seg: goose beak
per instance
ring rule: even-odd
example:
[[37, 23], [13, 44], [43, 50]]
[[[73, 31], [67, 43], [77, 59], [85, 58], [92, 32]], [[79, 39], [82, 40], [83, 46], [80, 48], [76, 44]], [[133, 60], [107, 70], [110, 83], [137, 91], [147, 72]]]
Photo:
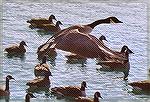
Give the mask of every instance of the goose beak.
[[10, 78], [12, 79], [16, 81], [14, 78]]
[[102, 99], [103, 99], [101, 95], [100, 97]]
[[128, 52], [134, 54], [129, 48], [128, 51]]
[[124, 23], [122, 21], [118, 21], [118, 23]]
[[57, 19], [55, 18], [53, 19], [57, 21]]
[[24, 45], [28, 47], [26, 43]]
[[32, 98], [36, 98], [33, 94]]

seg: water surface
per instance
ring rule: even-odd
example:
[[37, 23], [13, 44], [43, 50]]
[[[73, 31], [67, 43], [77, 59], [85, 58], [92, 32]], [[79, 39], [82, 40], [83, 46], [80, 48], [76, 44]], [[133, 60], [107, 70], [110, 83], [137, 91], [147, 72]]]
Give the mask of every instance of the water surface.
[[[147, 70], [147, 42], [148, 44], [147, 35], [147, 9], [146, 4], [134, 3], [129, 4], [123, 3], [119, 4], [115, 3], [76, 3], [3, 3], [3, 20], [2, 18], [3, 25], [3, 33], [2, 31], [3, 38], [2, 42], [3, 50], [10, 44], [18, 43], [23, 40], [27, 42], [27, 51], [24, 58], [12, 57], [14, 58], [8, 58], [4, 52], [2, 56], [3, 58], [2, 64], [3, 70], [3, 80], [6, 75], [11, 74], [17, 81], [10, 81], [10, 101], [14, 102], [18, 98], [18, 102], [23, 101], [27, 89], [26, 82], [34, 78], [33, 70], [35, 65], [38, 63], [36, 52], [37, 51], [37, 47], [47, 41], [52, 35], [50, 34], [45, 35], [35, 29], [30, 29], [26, 21], [32, 18], [42, 17], [47, 19], [53, 13], [59, 21], [60, 20], [63, 24], [62, 28], [68, 27], [75, 24], [85, 24], [90, 23], [96, 20], [106, 18], [110, 16], [115, 16], [124, 23], [122, 24], [107, 24], [99, 25], [90, 33], [98, 38], [102, 35], [106, 36], [108, 42], [105, 42], [106, 46], [110, 47], [111, 49], [119, 51], [123, 45], [127, 45], [135, 53], [130, 56], [130, 71], [128, 81], [123, 81], [123, 78], [117, 78], [123, 76], [123, 72], [108, 72], [97, 70], [102, 66], [96, 65], [96, 59], [88, 59], [84, 65], [84, 66], [80, 63], [76, 64], [72, 64], [66, 63], [67, 59], [65, 58], [66, 52], [57, 49], [57, 56], [55, 61], [48, 61], [48, 64], [52, 66], [51, 71], [54, 77], [50, 77], [51, 81], [51, 87], [58, 86], [79, 85], [83, 80], [87, 82], [87, 87], [86, 92], [88, 97], [93, 97], [93, 95], [96, 91], [100, 91], [102, 95], [103, 99], [100, 100], [103, 102], [109, 102], [111, 98], [111, 100], [115, 102], [124, 99], [131, 100], [135, 101], [135, 99], [142, 100], [149, 100], [150, 96], [146, 94], [139, 94], [137, 95], [132, 93], [132, 88], [126, 84], [129, 82], [147, 79], [148, 75]], [[64, 102], [65, 101], [70, 102], [70, 100], [58, 100], [53, 97], [46, 97], [44, 93], [36, 93], [36, 95], [41, 102], [56, 101]], [[33, 102], [38, 100], [37, 99], [33, 99]], [[2, 84], [5, 82], [1, 80]]]

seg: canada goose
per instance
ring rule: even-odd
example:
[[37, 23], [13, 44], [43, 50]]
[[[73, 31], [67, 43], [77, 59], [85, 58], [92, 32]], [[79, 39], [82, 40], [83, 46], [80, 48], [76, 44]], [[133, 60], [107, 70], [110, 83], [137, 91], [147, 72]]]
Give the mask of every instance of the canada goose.
[[9, 53], [7, 54], [24, 54], [26, 51], [25, 47], [24, 46], [24, 45], [27, 46], [25, 42], [23, 41], [21, 41], [19, 47], [18, 45], [14, 45], [9, 47], [4, 50], [7, 52]]
[[138, 89], [146, 91], [150, 91], [150, 80], [142, 80], [144, 81], [140, 81], [128, 83], [128, 84], [134, 88], [134, 89]]
[[35, 18], [27, 21], [27, 23], [29, 23], [35, 27], [37, 26], [38, 28], [38, 25], [45, 24], [54, 24], [52, 20], [54, 19], [55, 21], [56, 19], [54, 15], [50, 15], [49, 18], [50, 19], [40, 18], [35, 19]]
[[27, 93], [25, 97], [25, 102], [30, 102], [30, 98], [37, 98], [31, 93]]
[[60, 87], [55, 87], [51, 89], [52, 93], [63, 96], [66, 97], [64, 96], [75, 97], [80, 97], [78, 96], [86, 97], [85, 89], [86, 87], [86, 83], [84, 80], [81, 84], [81, 87], [72, 86]]
[[61, 29], [59, 25], [61, 25], [63, 24], [59, 21], [57, 21], [55, 26], [55, 24], [43, 24], [39, 27], [37, 28], [40, 28], [46, 31], [52, 32], [55, 33], [61, 31]]
[[100, 61], [96, 64], [98, 64], [105, 68], [106, 67], [108, 67], [115, 70], [116, 69], [125, 69], [124, 74], [124, 80], [127, 80], [128, 75], [130, 67], [129, 60], [129, 54], [132, 53], [134, 53], [125, 45], [124, 45], [121, 50], [120, 52], [117, 52], [115, 53], [119, 53], [122, 57], [126, 59], [127, 60], [118, 60], [117, 58], [117, 61], [114, 57], [114, 59], [110, 58], [112, 59], [107, 58], [103, 61]]
[[9, 86], [9, 80], [14, 79], [15, 80], [11, 75], [7, 75], [6, 80], [6, 85], [4, 90], [1, 86], [0, 89], [0, 96], [9, 96], [10, 95]]
[[46, 62], [47, 57], [45, 56], [42, 58], [42, 62], [41, 63], [36, 65], [34, 69], [34, 73], [36, 77], [43, 76], [52, 76], [52, 75], [50, 71], [49, 66]]
[[100, 92], [95, 92], [94, 97], [93, 99], [88, 98], [84, 97], [75, 98], [75, 101], [78, 102], [99, 102], [99, 97], [102, 98]]

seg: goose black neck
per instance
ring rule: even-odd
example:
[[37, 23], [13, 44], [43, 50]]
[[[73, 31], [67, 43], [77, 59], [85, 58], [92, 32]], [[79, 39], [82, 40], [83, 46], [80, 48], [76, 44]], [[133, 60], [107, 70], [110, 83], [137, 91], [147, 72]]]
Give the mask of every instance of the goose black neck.
[[57, 22], [56, 25], [56, 27], [59, 27], [60, 24]]
[[25, 102], [30, 102], [30, 96], [27, 94], [25, 98]]
[[85, 91], [85, 87], [83, 86], [81, 86], [80, 90], [83, 91]]
[[90, 26], [93, 30], [94, 28], [94, 27], [100, 24], [105, 23], [111, 23], [109, 21], [105, 19], [100, 19], [102, 20], [98, 20], [92, 23], [87, 25], [88, 26]]
[[9, 91], [9, 80], [6, 76], [6, 86], [5, 91]]
[[94, 102], [99, 102], [99, 100], [94, 94]]
[[125, 55], [127, 59], [128, 62], [129, 59], [129, 54], [127, 50], [125, 53]]

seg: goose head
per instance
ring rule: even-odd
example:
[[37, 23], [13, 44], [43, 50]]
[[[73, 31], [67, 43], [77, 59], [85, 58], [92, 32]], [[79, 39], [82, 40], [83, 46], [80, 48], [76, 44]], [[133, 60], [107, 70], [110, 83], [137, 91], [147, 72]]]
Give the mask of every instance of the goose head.
[[99, 39], [100, 41], [104, 40], [107, 41], [105, 36], [102, 35]]
[[7, 75], [6, 79], [11, 80], [11, 79], [15, 80], [11, 75]]
[[94, 97], [96, 98], [100, 98], [98, 97], [102, 98], [101, 94], [99, 93], [101, 92], [96, 91], [98, 92], [95, 92]]
[[53, 19], [57, 21], [54, 15], [50, 15], [49, 20], [52, 20]]
[[24, 42], [26, 41], [22, 41], [21, 40], [20, 45], [24, 46], [23, 45], [27, 46], [28, 45]]
[[119, 18], [114, 17], [110, 17], [106, 18], [107, 23], [124, 23], [121, 21], [117, 19]]
[[134, 53], [127, 47], [129, 46], [124, 45], [121, 50], [121, 53], [125, 52], [129, 54]]
[[63, 25], [62, 22], [58, 21], [56, 22], [56, 26]]
[[81, 84], [81, 88], [82, 87], [86, 88], [87, 86], [85, 81], [84, 80]]

